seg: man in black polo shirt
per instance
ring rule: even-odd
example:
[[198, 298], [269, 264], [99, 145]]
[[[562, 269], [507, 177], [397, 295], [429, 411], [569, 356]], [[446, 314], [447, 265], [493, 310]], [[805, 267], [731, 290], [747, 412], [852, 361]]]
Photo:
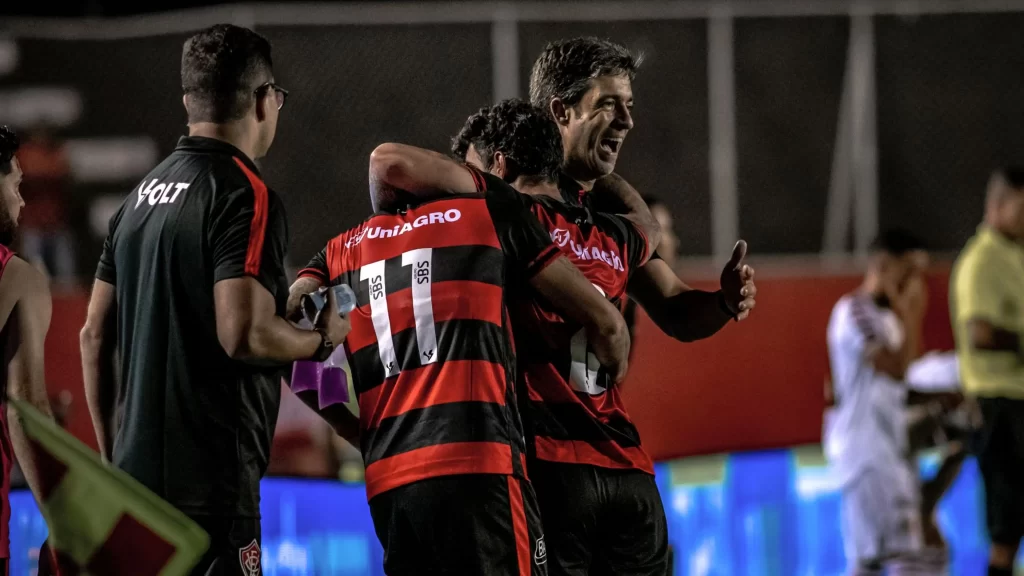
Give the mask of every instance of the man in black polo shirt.
[[[149, 174], [127, 198], [112, 220], [98, 268], [81, 341], [85, 388], [102, 455], [198, 522], [211, 536], [211, 547], [193, 573], [260, 575], [259, 481], [266, 469], [280, 398], [281, 367], [296, 359], [325, 359], [349, 332], [348, 320], [329, 313], [315, 331], [299, 330], [282, 317], [289, 289], [283, 262], [289, 234], [281, 199], [264, 184], [253, 160], [266, 154], [274, 137], [278, 115], [288, 93], [273, 82], [270, 43], [250, 30], [219, 24], [192, 37], [184, 45], [181, 71], [185, 105], [189, 119], [189, 136], [181, 139], [175, 151]], [[116, 394], [104, 362], [116, 343], [120, 350], [122, 385], [118, 395], [123, 413], [116, 435], [109, 425]]]

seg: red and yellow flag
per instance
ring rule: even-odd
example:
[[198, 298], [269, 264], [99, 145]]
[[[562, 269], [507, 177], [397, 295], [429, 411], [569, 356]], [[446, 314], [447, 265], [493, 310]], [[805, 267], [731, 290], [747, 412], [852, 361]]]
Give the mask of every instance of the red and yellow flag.
[[97, 454], [28, 404], [8, 399], [23, 419], [25, 430], [36, 453], [42, 487], [40, 508], [49, 528], [48, 543], [56, 558], [61, 576], [95, 575], [126, 576], [176, 576], [188, 574], [209, 546], [209, 536], [194, 522], [123, 471], [103, 463]]

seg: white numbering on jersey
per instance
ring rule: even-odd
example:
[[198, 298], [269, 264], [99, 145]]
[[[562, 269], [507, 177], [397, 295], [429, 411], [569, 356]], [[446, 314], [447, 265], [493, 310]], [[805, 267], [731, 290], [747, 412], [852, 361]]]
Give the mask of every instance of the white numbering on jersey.
[[[571, 341], [571, 362], [569, 378], [570, 385], [576, 390], [591, 395], [599, 395], [605, 392], [606, 388], [603, 384], [603, 379], [599, 379], [600, 363], [594, 354], [590, 352], [585, 331], [581, 329], [573, 337]], [[595, 285], [593, 286], [605, 297], [605, 292], [599, 287]]]
[[[402, 267], [411, 266], [412, 282], [411, 288], [417, 344], [421, 355], [420, 360], [423, 365], [437, 362], [436, 335], [433, 316], [431, 290], [432, 278], [432, 248], [411, 250], [402, 255]], [[361, 267], [360, 279], [369, 283], [371, 317], [377, 340], [380, 360], [385, 369], [385, 378], [399, 374], [400, 368], [396, 356], [387, 301], [387, 293], [385, 275], [385, 261], [381, 260]]]
[[412, 283], [411, 287], [417, 342], [421, 364], [425, 365], [437, 362], [437, 345], [431, 294], [432, 278], [432, 249], [424, 248], [402, 253], [402, 266], [412, 266]]
[[398, 373], [398, 367], [394, 348], [387, 302], [387, 293], [385, 281], [385, 261], [381, 260], [361, 267], [360, 278], [368, 282], [371, 312], [371, 317], [377, 339], [380, 359], [385, 369], [385, 377], [389, 377]]

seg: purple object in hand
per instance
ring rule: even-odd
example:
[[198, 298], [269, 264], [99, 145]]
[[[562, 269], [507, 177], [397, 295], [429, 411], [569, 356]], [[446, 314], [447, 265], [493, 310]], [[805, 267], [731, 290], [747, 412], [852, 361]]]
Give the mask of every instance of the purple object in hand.
[[294, 361], [291, 383], [291, 390], [296, 393], [309, 390], [319, 390], [321, 386], [323, 367], [322, 363], [314, 361], [304, 360], [304, 361]]
[[319, 397], [319, 404], [322, 409], [329, 405], [339, 403], [345, 403], [349, 401], [349, 394], [347, 376], [343, 368], [335, 366], [323, 367], [320, 384]]

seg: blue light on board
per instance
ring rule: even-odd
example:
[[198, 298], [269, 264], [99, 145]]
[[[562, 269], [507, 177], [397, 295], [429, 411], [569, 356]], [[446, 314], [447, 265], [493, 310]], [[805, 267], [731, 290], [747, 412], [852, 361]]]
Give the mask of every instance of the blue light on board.
[[[700, 481], [687, 480], [686, 474], [672, 474], [669, 464], [658, 464], [656, 471], [668, 521], [676, 576], [838, 576], [844, 573], [845, 562], [839, 530], [839, 491], [823, 466], [799, 462], [792, 449], [721, 456], [717, 474]], [[262, 543], [265, 576], [383, 576], [383, 553], [373, 528], [363, 486], [320, 480], [269, 478], [262, 485]], [[951, 574], [955, 576], [983, 576], [987, 552], [982, 495], [976, 463], [969, 459], [940, 507], [938, 519], [952, 551]], [[11, 493], [11, 575], [34, 576], [39, 546], [46, 537], [46, 526], [31, 496], [25, 490]], [[924, 477], [933, 474], [938, 462], [924, 457], [920, 463]], [[672, 464], [672, 470], [686, 470], [686, 461]]]

